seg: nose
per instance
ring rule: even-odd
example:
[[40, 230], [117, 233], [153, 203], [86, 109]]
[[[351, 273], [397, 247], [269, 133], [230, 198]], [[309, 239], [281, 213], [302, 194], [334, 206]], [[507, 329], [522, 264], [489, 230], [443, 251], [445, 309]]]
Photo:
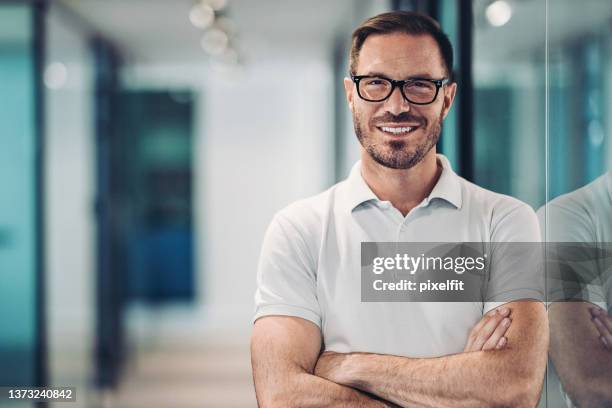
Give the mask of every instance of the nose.
[[410, 109], [410, 104], [403, 96], [399, 87], [396, 87], [393, 91], [389, 98], [385, 101], [385, 105], [384, 107], [386, 111], [394, 115], [398, 115], [403, 112], [408, 112]]

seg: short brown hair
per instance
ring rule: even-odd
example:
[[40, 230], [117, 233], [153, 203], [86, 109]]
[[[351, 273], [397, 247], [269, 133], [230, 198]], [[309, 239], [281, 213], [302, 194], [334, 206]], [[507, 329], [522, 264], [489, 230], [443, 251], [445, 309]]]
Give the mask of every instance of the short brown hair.
[[433, 19], [428, 16], [419, 13], [407, 11], [393, 11], [374, 16], [363, 22], [360, 26], [356, 28], [352, 35], [352, 43], [350, 51], [350, 63], [349, 67], [351, 75], [355, 75], [360, 51], [367, 37], [373, 34], [381, 34], [404, 33], [414, 35], [431, 35], [438, 45], [449, 77], [452, 77], [453, 59], [453, 51], [452, 46], [448, 37], [441, 29], [438, 23]]

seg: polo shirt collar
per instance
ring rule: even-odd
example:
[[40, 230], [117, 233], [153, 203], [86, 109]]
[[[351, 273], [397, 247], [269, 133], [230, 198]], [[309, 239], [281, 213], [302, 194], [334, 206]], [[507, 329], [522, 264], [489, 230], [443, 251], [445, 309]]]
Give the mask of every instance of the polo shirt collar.
[[438, 181], [429, 195], [429, 200], [436, 198], [442, 199], [452, 204], [458, 209], [460, 209], [462, 205], [462, 192], [460, 178], [453, 170], [447, 158], [441, 154], [437, 154], [437, 160], [442, 166], [442, 172]]
[[[460, 209], [462, 205], [461, 185], [459, 176], [453, 171], [447, 158], [441, 154], [437, 154], [437, 160], [442, 166], [442, 172], [436, 184], [427, 199], [427, 203], [436, 198], [447, 201], [458, 209]], [[357, 161], [353, 166], [347, 180], [347, 190], [349, 211], [353, 210], [360, 205], [369, 201], [380, 201], [364, 180], [361, 174], [361, 161]]]

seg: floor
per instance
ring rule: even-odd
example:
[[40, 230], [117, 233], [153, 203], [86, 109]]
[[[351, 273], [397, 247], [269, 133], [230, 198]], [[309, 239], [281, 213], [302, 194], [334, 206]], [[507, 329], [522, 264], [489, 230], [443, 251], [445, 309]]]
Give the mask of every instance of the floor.
[[195, 407], [236, 408], [257, 407], [253, 389], [248, 346], [224, 346], [218, 345], [198, 348], [157, 347], [136, 352], [129, 363], [123, 380], [118, 390], [103, 396], [101, 405], [106, 408], [169, 407], [186, 408]]

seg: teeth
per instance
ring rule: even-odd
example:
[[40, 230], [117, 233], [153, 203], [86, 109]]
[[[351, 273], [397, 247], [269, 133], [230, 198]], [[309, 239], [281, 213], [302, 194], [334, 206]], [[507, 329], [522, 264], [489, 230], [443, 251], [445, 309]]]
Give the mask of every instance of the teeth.
[[403, 127], [399, 128], [395, 127], [381, 127], [381, 129], [385, 132], [396, 134], [405, 133], [409, 132], [414, 128], [410, 127]]

